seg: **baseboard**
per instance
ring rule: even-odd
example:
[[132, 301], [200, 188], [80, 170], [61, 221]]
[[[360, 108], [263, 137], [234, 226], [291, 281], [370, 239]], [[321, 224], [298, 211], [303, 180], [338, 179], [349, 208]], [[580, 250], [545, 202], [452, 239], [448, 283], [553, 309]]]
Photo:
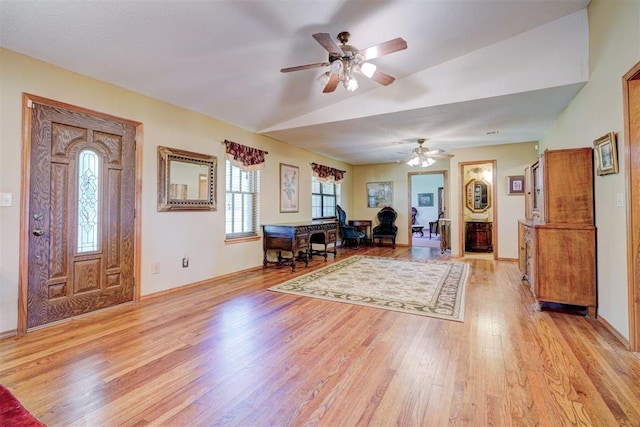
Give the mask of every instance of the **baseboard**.
[[12, 330], [0, 332], [0, 340], [17, 336], [17, 329], [13, 329], [15, 330]]
[[140, 297], [140, 301], [144, 301], [168, 295], [174, 293], [179, 292], [211, 282], [226, 279], [241, 274], [251, 271], [253, 271], [264, 268], [261, 264], [260, 266], [253, 267], [214, 277], [176, 287], [162, 291], [152, 293]]
[[628, 339], [626, 338], [614, 327], [604, 318], [599, 314], [596, 318], [597, 321], [609, 332], [628, 349], [630, 349], [630, 345]]

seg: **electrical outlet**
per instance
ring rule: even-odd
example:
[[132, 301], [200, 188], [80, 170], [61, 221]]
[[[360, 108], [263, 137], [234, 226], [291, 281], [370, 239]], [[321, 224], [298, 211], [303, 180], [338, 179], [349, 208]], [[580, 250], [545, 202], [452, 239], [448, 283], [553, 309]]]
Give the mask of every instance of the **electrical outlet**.
[[160, 266], [158, 262], [154, 262], [152, 265], [152, 274], [159, 274], [160, 270]]
[[182, 266], [183, 268], [187, 268], [189, 265], [189, 259], [190, 258], [186, 257], [182, 259]]

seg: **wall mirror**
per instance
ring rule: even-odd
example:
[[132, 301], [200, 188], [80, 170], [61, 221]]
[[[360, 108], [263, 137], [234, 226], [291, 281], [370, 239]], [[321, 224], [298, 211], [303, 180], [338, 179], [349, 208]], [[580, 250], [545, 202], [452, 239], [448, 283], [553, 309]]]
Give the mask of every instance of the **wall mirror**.
[[465, 185], [466, 197], [466, 206], [471, 212], [478, 213], [485, 212], [491, 205], [491, 200], [490, 196], [491, 192], [491, 188], [489, 183], [482, 179], [472, 179]]
[[193, 210], [216, 210], [216, 181], [217, 157], [183, 150], [159, 146], [158, 151], [158, 211]]

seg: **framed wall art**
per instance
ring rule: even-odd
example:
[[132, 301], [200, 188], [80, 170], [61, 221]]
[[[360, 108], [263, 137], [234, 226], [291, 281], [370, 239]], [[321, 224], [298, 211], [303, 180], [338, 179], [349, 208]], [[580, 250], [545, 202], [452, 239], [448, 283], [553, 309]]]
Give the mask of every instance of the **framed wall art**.
[[299, 212], [299, 167], [280, 163], [280, 213]]
[[525, 193], [524, 183], [525, 177], [522, 175], [518, 175], [516, 176], [507, 176], [507, 182], [508, 188], [507, 195], [524, 195]]
[[433, 207], [434, 205], [434, 193], [418, 193], [417, 196], [418, 202], [418, 206], [421, 207]]
[[614, 132], [610, 132], [594, 141], [594, 152], [596, 164], [596, 171], [599, 176], [618, 173], [618, 165], [617, 152], [616, 135]]
[[391, 206], [393, 199], [393, 182], [371, 182], [366, 184], [367, 194], [367, 208], [376, 208], [380, 207]]

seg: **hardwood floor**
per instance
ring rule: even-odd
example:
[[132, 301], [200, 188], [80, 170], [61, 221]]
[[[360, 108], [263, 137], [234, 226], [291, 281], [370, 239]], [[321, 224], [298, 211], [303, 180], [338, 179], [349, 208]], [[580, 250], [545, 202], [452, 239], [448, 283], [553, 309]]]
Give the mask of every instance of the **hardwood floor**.
[[[14, 392], [28, 410], [49, 426], [147, 425], [330, 426], [356, 426], [541, 425], [640, 426], [640, 356], [628, 351], [598, 322], [578, 315], [549, 311], [535, 312], [530, 292], [520, 281], [516, 263], [470, 258], [471, 272], [467, 288], [465, 323], [456, 322], [267, 291], [267, 287], [327, 264], [316, 256], [309, 267], [257, 270], [139, 302], [0, 341], [0, 382]], [[419, 258], [449, 258], [434, 248], [375, 248], [339, 251], [338, 260], [353, 254]]]

